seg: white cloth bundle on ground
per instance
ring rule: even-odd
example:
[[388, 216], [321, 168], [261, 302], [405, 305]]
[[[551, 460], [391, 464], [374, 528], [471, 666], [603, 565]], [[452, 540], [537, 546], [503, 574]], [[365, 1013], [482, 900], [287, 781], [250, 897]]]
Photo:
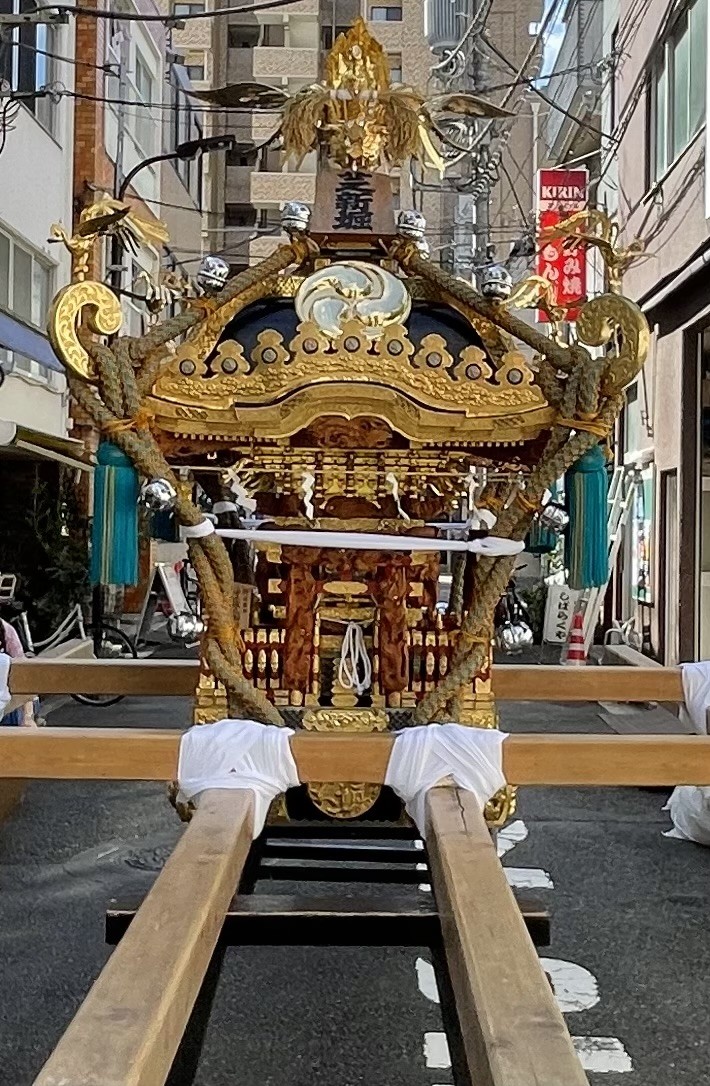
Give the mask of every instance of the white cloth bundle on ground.
[[502, 768], [502, 745], [507, 735], [495, 729], [483, 729], [449, 723], [424, 725], [403, 730], [396, 737], [388, 765], [385, 781], [405, 803], [406, 809], [423, 836], [426, 828], [426, 791], [451, 778], [457, 786], [473, 793], [482, 809], [493, 795], [506, 784]]
[[182, 736], [178, 764], [179, 802], [194, 800], [207, 789], [249, 789], [255, 795], [253, 837], [257, 838], [263, 829], [270, 804], [278, 795], [299, 784], [297, 769], [288, 741], [294, 733], [290, 728], [264, 725], [248, 720], [224, 720], [214, 724], [194, 726]]
[[[667, 803], [663, 809], [669, 812], [674, 826], [664, 836], [710, 846], [710, 787], [683, 785], [675, 788]], [[682, 679], [685, 705], [681, 708], [680, 718], [690, 725], [697, 734], [704, 735], [708, 733], [707, 716], [710, 705], [710, 660], [681, 665]]]
[[11, 657], [5, 653], [0, 653], [0, 719], [3, 717], [5, 708], [11, 700], [11, 695], [9, 689], [9, 673], [11, 662]]
[[[300, 783], [289, 741], [294, 734], [292, 729], [248, 721], [224, 720], [218, 723], [192, 727], [181, 738], [178, 766], [179, 801], [193, 801], [208, 789], [249, 789], [254, 793], [255, 801], [253, 836], [257, 838], [264, 826], [270, 803], [280, 794]], [[432, 724], [406, 729], [398, 734], [393, 745], [385, 781], [403, 801], [421, 833], [425, 832], [426, 791], [451, 778], [456, 785], [473, 793], [481, 807], [506, 783], [502, 768], [502, 745], [507, 734], [491, 729], [482, 729], [453, 724]]]

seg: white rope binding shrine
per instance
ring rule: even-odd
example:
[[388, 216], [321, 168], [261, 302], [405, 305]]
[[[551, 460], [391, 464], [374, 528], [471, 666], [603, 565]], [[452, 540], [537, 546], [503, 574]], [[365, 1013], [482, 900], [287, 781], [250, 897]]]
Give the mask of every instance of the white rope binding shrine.
[[395, 551], [405, 552], [412, 551], [430, 552], [451, 551], [475, 553], [491, 557], [515, 555], [524, 550], [524, 542], [492, 536], [467, 541], [463, 540], [368, 533], [333, 532], [317, 530], [301, 530], [287, 531], [266, 529], [262, 530], [219, 528], [217, 534], [224, 537], [245, 540], [256, 546], [270, 544], [323, 547], [339, 549]]

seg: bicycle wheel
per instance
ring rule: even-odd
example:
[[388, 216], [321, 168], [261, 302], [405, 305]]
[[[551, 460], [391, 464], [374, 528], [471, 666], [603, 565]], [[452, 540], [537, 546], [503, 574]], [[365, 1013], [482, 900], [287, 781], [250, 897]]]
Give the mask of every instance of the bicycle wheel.
[[[138, 653], [134, 644], [126, 634], [118, 628], [102, 624], [100, 628], [99, 649], [96, 659], [115, 660], [130, 660], [137, 659]], [[72, 694], [73, 698], [80, 703], [100, 707], [105, 707], [118, 703], [125, 695], [105, 694]], [[86, 636], [93, 639], [94, 635], [92, 627], [86, 627]]]

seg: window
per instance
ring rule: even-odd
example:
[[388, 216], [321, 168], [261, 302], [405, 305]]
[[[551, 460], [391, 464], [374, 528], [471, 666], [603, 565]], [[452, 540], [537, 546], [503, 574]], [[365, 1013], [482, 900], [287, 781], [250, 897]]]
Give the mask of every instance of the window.
[[140, 149], [148, 156], [155, 153], [157, 144], [158, 128], [153, 113], [154, 105], [158, 96], [156, 82], [148, 62], [138, 50], [136, 49], [134, 69], [135, 92], [137, 101], [143, 104], [135, 110], [134, 127], [134, 137]]
[[[321, 28], [321, 49], [328, 52], [333, 46], [334, 38], [332, 26], [326, 25]], [[337, 25], [335, 28], [335, 38], [348, 31], [349, 25]]]
[[232, 227], [252, 227], [256, 225], [256, 210], [251, 204], [225, 204], [225, 226]]
[[285, 44], [285, 27], [282, 22], [277, 24], [267, 24], [262, 26], [262, 31], [258, 45], [273, 47], [283, 47]]
[[190, 64], [186, 66], [186, 72], [192, 83], [204, 81], [205, 77], [205, 66], [203, 62], [202, 64]]
[[370, 10], [370, 19], [373, 21], [402, 21], [402, 10], [401, 6], [373, 6]]
[[238, 49], [250, 49], [254, 48], [259, 44], [260, 32], [261, 28], [257, 25], [244, 26], [230, 25], [228, 29], [228, 47]]
[[11, 236], [0, 232], [0, 305], [18, 318], [44, 331], [52, 292], [53, 267]]
[[205, 3], [200, 0], [191, 0], [191, 2], [175, 3], [173, 10], [174, 15], [178, 17], [185, 16], [195, 16], [205, 13]]
[[281, 225], [281, 211], [277, 208], [261, 208], [258, 212], [258, 225], [260, 229], [269, 230]]
[[688, 145], [705, 121], [706, 68], [707, 0], [694, 0], [677, 19], [670, 34], [658, 52], [652, 69], [651, 86], [651, 111], [652, 179], [657, 181]]
[[[187, 141], [201, 138], [203, 134], [202, 115], [192, 98], [186, 93], [188, 86], [183, 67], [176, 65], [171, 65], [169, 73], [168, 86], [171, 123], [172, 121], [171, 146], [176, 147]], [[180, 160], [173, 163], [174, 167], [197, 206], [201, 208], [202, 198], [202, 174], [203, 168], [202, 155], [194, 159]]]
[[[55, 28], [46, 24], [28, 24], [7, 30], [7, 38], [0, 50], [0, 82], [6, 82], [10, 89], [19, 93], [26, 108], [33, 113], [39, 122], [51, 132], [53, 128], [56, 109], [49, 96], [34, 96], [54, 80], [53, 58], [49, 54], [56, 52]], [[34, 10], [34, 5], [28, 0], [0, 0], [0, 13], [11, 15]]]
[[245, 167], [253, 167], [256, 165], [258, 152], [254, 145], [248, 144], [238, 144], [227, 152], [226, 160], [228, 166]]
[[390, 79], [393, 84], [398, 84], [402, 82], [402, 59], [400, 55], [389, 55], [388, 58], [390, 73]]

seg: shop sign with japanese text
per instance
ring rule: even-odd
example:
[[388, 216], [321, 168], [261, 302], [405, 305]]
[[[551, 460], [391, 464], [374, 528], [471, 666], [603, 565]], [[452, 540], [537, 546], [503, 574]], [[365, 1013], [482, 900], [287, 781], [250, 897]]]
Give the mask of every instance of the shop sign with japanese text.
[[[567, 320], [576, 320], [579, 306], [586, 298], [586, 249], [584, 245], [572, 243], [563, 239], [557, 239], [546, 242], [539, 240], [536, 272], [552, 283], [554, 290], [554, 304], [561, 306], [571, 306], [567, 315]], [[588, 174], [586, 170], [542, 169], [538, 171], [538, 220], [539, 236], [548, 228], [554, 226], [575, 212], [586, 208], [588, 197]], [[547, 321], [545, 314], [538, 312], [537, 321]]]

